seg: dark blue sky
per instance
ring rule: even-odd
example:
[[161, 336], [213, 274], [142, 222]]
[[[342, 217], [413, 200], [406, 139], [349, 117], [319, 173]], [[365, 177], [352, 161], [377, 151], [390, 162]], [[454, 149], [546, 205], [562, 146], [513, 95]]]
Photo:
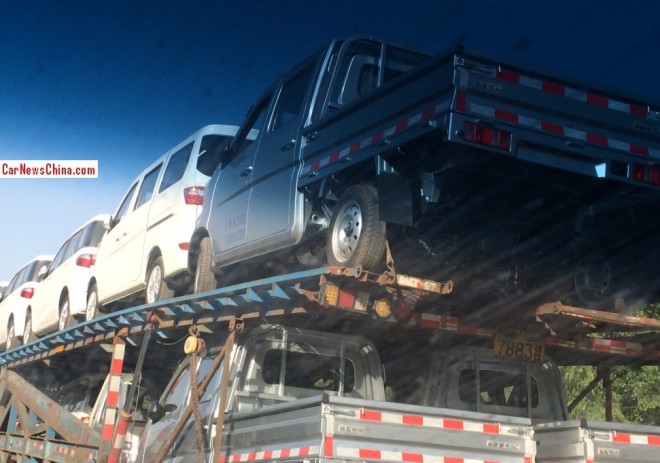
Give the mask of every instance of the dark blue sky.
[[470, 49], [498, 56], [505, 60], [573, 78], [602, 87], [617, 88], [651, 101], [660, 101], [660, 28], [660, 1], [539, 0], [331, 1], [196, 1], [146, 0], [102, 2], [83, 0], [57, 2], [24, 0], [20, 2], [3, 2], [0, 11], [0, 159], [98, 159], [100, 172], [98, 180], [32, 180], [0, 179], [0, 194], [3, 204], [0, 225], [0, 280], [9, 279], [20, 265], [38, 253], [55, 253], [70, 231], [96, 213], [113, 212], [133, 177], [170, 147], [208, 123], [239, 123], [250, 105], [274, 78], [335, 38], [358, 34], [375, 36], [434, 54], [461, 42]]

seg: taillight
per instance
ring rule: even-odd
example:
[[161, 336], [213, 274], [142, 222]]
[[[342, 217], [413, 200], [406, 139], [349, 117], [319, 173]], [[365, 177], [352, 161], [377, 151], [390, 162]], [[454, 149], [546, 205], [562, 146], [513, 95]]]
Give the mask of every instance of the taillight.
[[34, 293], [34, 288], [28, 287], [23, 289], [22, 290], [20, 296], [24, 298], [30, 299], [33, 297]]
[[204, 205], [204, 187], [195, 186], [193, 187], [189, 187], [184, 189], [184, 196], [185, 204], [190, 205]]
[[95, 257], [97, 257], [93, 254], [82, 254], [77, 258], [76, 263], [76, 265], [79, 266], [89, 268], [95, 264]]
[[660, 186], [660, 167], [652, 166], [648, 166], [640, 164], [633, 164], [632, 177], [635, 181], [649, 184], [657, 186]]
[[184, 243], [179, 243], [179, 245], [178, 245], [181, 250], [185, 251], [189, 250], [189, 242], [182, 242]]
[[486, 125], [478, 124], [466, 121], [463, 128], [462, 135], [466, 141], [505, 150], [510, 150], [511, 144], [511, 133], [507, 131], [494, 128], [494, 127]]

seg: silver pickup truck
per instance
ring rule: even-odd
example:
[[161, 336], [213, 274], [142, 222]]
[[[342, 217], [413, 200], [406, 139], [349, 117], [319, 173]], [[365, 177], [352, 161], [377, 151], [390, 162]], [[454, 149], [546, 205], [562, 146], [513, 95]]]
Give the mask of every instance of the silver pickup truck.
[[189, 248], [189, 271], [196, 276], [195, 293], [215, 288], [217, 278], [223, 286], [244, 279], [244, 273], [293, 271], [326, 264], [352, 266], [381, 271], [388, 241], [398, 271], [436, 280], [453, 279], [456, 287], [471, 288], [455, 294], [467, 311], [496, 296], [504, 300], [498, 310], [504, 310], [527, 298], [607, 309], [657, 297], [659, 253], [654, 241], [660, 202], [660, 139], [660, 110], [634, 98], [461, 51], [431, 57], [366, 37], [335, 41], [272, 84], [255, 103], [208, 184], [204, 207]]
[[[375, 345], [363, 337], [267, 325], [263, 325], [238, 338], [231, 359], [222, 455], [212, 455], [222, 367], [217, 370], [199, 401], [201, 420], [201, 447], [207, 461], [234, 463], [249, 461], [322, 461], [487, 462], [532, 462], [536, 452], [532, 423], [563, 420], [567, 417], [557, 367], [548, 358], [543, 364], [530, 364], [495, 358], [487, 348], [426, 349], [413, 355], [393, 345], [384, 348], [382, 360]], [[159, 402], [153, 404], [141, 443], [138, 462], [153, 462], [179, 420], [190, 399], [190, 367], [187, 359], [177, 370]], [[170, 449], [165, 461], [192, 461], [197, 453], [198, 443], [194, 417], [190, 417]], [[210, 353], [201, 360], [198, 374], [201, 383], [218, 352], [210, 348]]]

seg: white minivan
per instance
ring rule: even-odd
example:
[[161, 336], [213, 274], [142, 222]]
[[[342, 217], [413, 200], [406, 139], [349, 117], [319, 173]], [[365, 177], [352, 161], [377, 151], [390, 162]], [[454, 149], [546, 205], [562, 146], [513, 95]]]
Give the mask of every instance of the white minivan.
[[24, 341], [28, 342], [34, 340], [37, 335], [42, 335], [71, 326], [76, 318], [86, 314], [87, 286], [96, 258], [97, 248], [105, 232], [104, 226], [109, 220], [109, 214], [102, 214], [94, 217], [76, 229], [65, 241], [49, 265], [41, 267], [38, 274], [40, 279], [39, 290], [35, 294], [27, 310], [25, 318]]
[[0, 299], [0, 345], [8, 350], [20, 345], [24, 332], [24, 325], [27, 309], [39, 286], [38, 272], [44, 265], [48, 265], [53, 260], [53, 255], [40, 255], [35, 257], [17, 271]]
[[199, 130], [170, 150], [147, 168], [133, 181], [115, 213], [106, 225], [107, 231], [100, 244], [93, 274], [88, 284], [86, 318], [90, 319], [96, 316], [99, 310], [115, 303], [151, 302], [171, 297], [177, 292], [182, 293], [188, 290], [191, 280], [187, 263], [189, 242], [204, 201], [204, 190], [220, 159], [221, 155], [237, 130], [236, 126], [222, 125], [209, 125]]

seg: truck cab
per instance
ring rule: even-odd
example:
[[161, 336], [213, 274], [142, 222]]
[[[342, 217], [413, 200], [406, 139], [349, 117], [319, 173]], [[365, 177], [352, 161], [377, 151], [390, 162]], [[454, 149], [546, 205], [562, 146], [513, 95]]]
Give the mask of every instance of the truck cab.
[[[334, 397], [347, 399], [349, 404], [372, 408], [374, 402], [389, 403], [392, 410], [413, 415], [433, 413], [447, 413], [453, 417], [462, 416], [473, 419], [487, 415], [498, 421], [523, 428], [534, 421], [552, 421], [566, 418], [567, 414], [557, 367], [549, 358], [540, 365], [496, 358], [486, 348], [464, 347], [441, 350], [429, 349], [418, 357], [403, 356], [382, 362], [375, 344], [363, 337], [272, 325], [262, 325], [238, 339], [231, 355], [226, 420], [246, 423], [256, 418], [262, 431], [288, 420], [305, 420], [306, 413], [297, 414], [295, 404], [312, 404], [316, 400], [330, 400]], [[142, 437], [138, 462], [152, 462], [189, 403], [191, 378], [190, 362], [187, 358], [177, 369], [160, 400], [151, 407], [148, 422]], [[204, 445], [207, 458], [211, 452], [220, 396], [222, 365], [215, 373], [199, 402]], [[195, 456], [198, 443], [194, 419], [191, 415], [167, 456], [166, 461], [185, 461]], [[219, 350], [211, 348], [200, 361], [196, 377], [200, 383], [207, 374]], [[246, 437], [250, 429], [225, 424], [225, 433], [236, 432], [235, 443]], [[263, 448], [273, 442], [260, 442], [258, 437], [251, 436], [250, 445]], [[285, 441], [296, 437], [283, 434], [268, 439]], [[388, 347], [388, 357], [393, 353]]]

